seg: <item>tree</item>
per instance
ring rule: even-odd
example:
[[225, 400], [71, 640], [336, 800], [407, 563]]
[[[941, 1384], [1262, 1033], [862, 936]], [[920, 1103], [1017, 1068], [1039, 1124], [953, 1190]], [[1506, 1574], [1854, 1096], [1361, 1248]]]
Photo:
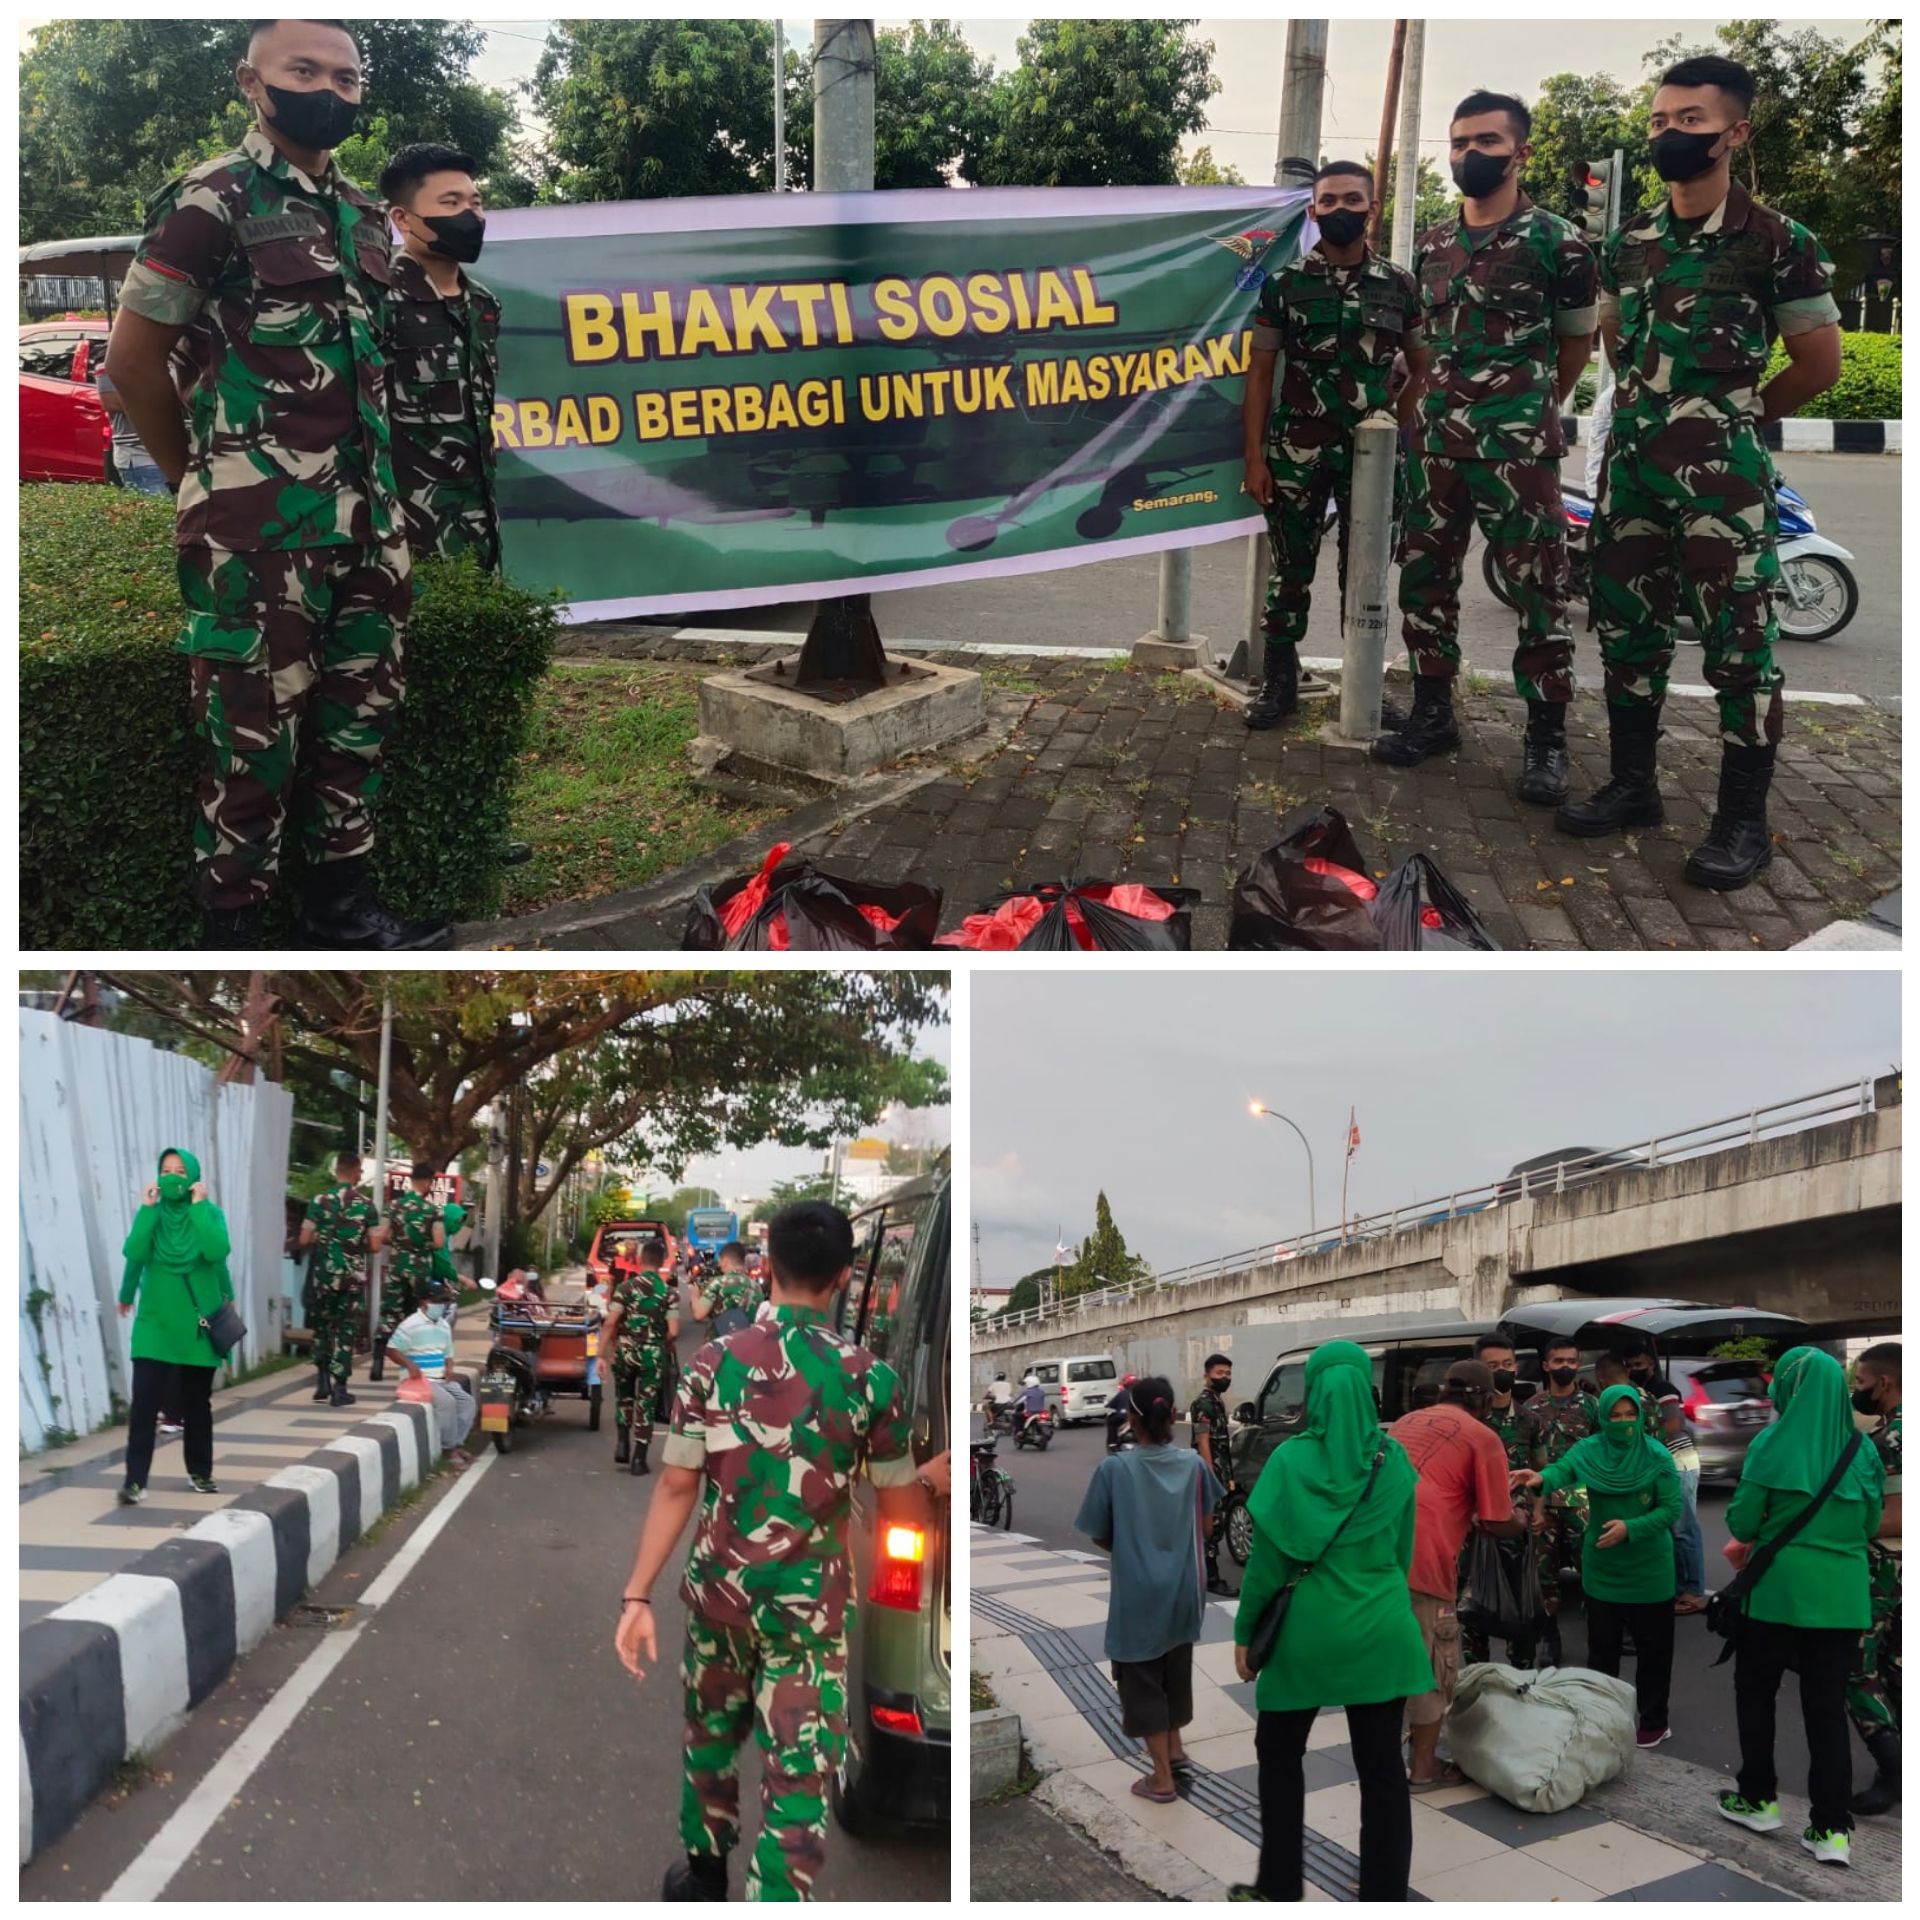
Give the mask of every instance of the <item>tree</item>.
[[[1432, 161], [1422, 157], [1417, 164], [1414, 227], [1416, 236], [1451, 216], [1458, 202], [1457, 192]], [[1381, 223], [1383, 250], [1390, 243], [1395, 215], [1395, 196], [1399, 166], [1397, 152], [1383, 173], [1370, 152], [1364, 162], [1382, 184], [1384, 199]]]
[[[59, 19], [37, 29], [20, 67], [22, 239], [31, 240], [138, 230], [148, 198], [173, 175], [234, 144], [252, 119], [235, 88], [232, 69], [245, 52], [250, 23], [244, 20]], [[377, 154], [342, 149], [342, 170], [369, 187], [391, 147], [417, 140], [443, 140], [476, 154], [485, 172], [504, 159], [516, 116], [508, 95], [473, 82], [468, 69], [485, 44], [485, 33], [468, 22], [426, 19], [348, 21], [367, 63], [366, 119], [383, 122], [385, 142]]]
[[768, 1217], [785, 1206], [811, 1201], [831, 1202], [833, 1198], [833, 1182], [829, 1172], [822, 1172], [777, 1181], [763, 1206]]
[[1061, 1275], [1059, 1292], [1064, 1298], [1105, 1287], [1120, 1287], [1150, 1276], [1151, 1268], [1144, 1259], [1130, 1252], [1113, 1218], [1108, 1198], [1102, 1190], [1097, 1196], [1095, 1227], [1080, 1247], [1074, 1263]]
[[[770, 20], [628, 18], [560, 21], [552, 28], [528, 91], [548, 129], [543, 197], [565, 201], [610, 200], [765, 191], [773, 184], [772, 27]], [[794, 128], [795, 89], [789, 86], [789, 126]]]
[[[954, 178], [978, 182], [993, 135], [992, 104], [993, 66], [974, 53], [952, 20], [936, 20], [880, 29], [877, 35], [875, 82], [875, 184], [879, 190], [944, 187]], [[805, 150], [811, 154], [811, 117], [807, 115]]]
[[1205, 103], [1220, 89], [1211, 69], [1213, 44], [1189, 38], [1189, 22], [1173, 20], [1072, 19], [1032, 21], [1018, 43], [1020, 65], [994, 81], [991, 99], [996, 129], [980, 184], [1044, 186], [1176, 184], [1179, 141], [1205, 126]]
[[1522, 187], [1536, 203], [1579, 223], [1586, 206], [1575, 172], [1619, 149], [1625, 157], [1627, 178], [1622, 184], [1623, 212], [1647, 204], [1663, 190], [1647, 156], [1647, 118], [1652, 90], [1650, 82], [1629, 91], [1607, 74], [1581, 75], [1562, 73], [1547, 77], [1533, 101], [1532, 156], [1523, 172]]
[[1191, 155], [1181, 157], [1177, 162], [1178, 181], [1184, 185], [1245, 185], [1244, 178], [1234, 166], [1216, 161], [1210, 146], [1203, 145], [1196, 148]]

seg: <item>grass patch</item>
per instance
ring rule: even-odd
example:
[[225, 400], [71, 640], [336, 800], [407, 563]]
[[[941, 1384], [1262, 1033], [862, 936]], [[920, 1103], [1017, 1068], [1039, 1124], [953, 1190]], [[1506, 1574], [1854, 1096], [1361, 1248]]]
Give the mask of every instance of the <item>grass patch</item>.
[[723, 798], [700, 788], [693, 779], [684, 751], [697, 732], [698, 673], [648, 663], [555, 665], [539, 690], [515, 792], [512, 830], [534, 847], [531, 862], [509, 871], [506, 910], [511, 913], [637, 887], [783, 815], [786, 809]]
[[303, 1356], [284, 1352], [266, 1356], [240, 1372], [231, 1376], [226, 1384], [230, 1389], [261, 1378], [310, 1364]]
[[992, 1710], [999, 1704], [986, 1677], [976, 1671], [969, 1674], [970, 1710], [975, 1712]]
[[987, 664], [977, 667], [981, 680], [988, 689], [997, 692], [1027, 696], [1039, 696], [1043, 691], [1042, 684], [1028, 674]]

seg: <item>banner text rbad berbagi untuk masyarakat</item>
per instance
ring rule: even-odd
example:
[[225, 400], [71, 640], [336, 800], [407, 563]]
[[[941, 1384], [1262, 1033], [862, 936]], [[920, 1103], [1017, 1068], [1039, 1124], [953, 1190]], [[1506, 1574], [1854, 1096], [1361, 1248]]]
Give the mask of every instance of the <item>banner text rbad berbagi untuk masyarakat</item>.
[[1257, 525], [1241, 486], [1239, 403], [1260, 276], [1298, 251], [1306, 195], [1274, 188], [959, 191], [679, 200], [495, 213], [481, 272], [504, 306], [496, 429], [507, 569], [521, 584], [566, 595], [574, 618], [772, 603], [826, 593], [1045, 568], [1193, 543]]

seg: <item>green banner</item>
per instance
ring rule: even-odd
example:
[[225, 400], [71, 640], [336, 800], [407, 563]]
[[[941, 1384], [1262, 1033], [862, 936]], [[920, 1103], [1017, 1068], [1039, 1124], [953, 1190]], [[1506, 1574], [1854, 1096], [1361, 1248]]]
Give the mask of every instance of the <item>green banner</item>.
[[504, 211], [491, 216], [482, 274], [504, 305], [496, 431], [507, 571], [525, 586], [564, 593], [573, 619], [733, 607], [1062, 566], [1219, 539], [1260, 525], [1242, 489], [1239, 408], [1257, 286], [1300, 248], [1308, 196], [1294, 189], [1180, 188], [945, 191], [682, 200]]

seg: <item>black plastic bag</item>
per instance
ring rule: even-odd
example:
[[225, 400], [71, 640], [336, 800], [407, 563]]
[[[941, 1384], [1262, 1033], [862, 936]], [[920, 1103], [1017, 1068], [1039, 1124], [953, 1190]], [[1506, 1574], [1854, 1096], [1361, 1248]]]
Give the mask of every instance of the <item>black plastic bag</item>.
[[699, 890], [690, 905], [681, 950], [814, 951], [895, 951], [929, 949], [937, 932], [942, 904], [941, 891], [907, 881], [896, 885], [870, 884], [827, 873], [806, 856], [791, 856], [786, 843], [774, 846], [759, 872]]
[[1370, 912], [1383, 948], [1396, 951], [1501, 950], [1468, 901], [1426, 854], [1414, 854], [1382, 882]]
[[1484, 1640], [1523, 1641], [1535, 1636], [1546, 1616], [1536, 1554], [1529, 1535], [1502, 1539], [1475, 1529], [1464, 1554], [1466, 1575], [1458, 1605], [1461, 1628]]
[[[1201, 897], [1196, 889], [1086, 880], [1022, 887], [989, 902], [936, 944], [978, 950], [1063, 951], [1190, 951], [1191, 910]], [[1151, 912], [1129, 911], [1130, 906], [1151, 907]]]
[[1294, 814], [1286, 823], [1280, 840], [1261, 854], [1237, 879], [1231, 897], [1230, 950], [1376, 950], [1382, 943], [1368, 909], [1374, 889], [1345, 817], [1334, 807], [1324, 806]]

